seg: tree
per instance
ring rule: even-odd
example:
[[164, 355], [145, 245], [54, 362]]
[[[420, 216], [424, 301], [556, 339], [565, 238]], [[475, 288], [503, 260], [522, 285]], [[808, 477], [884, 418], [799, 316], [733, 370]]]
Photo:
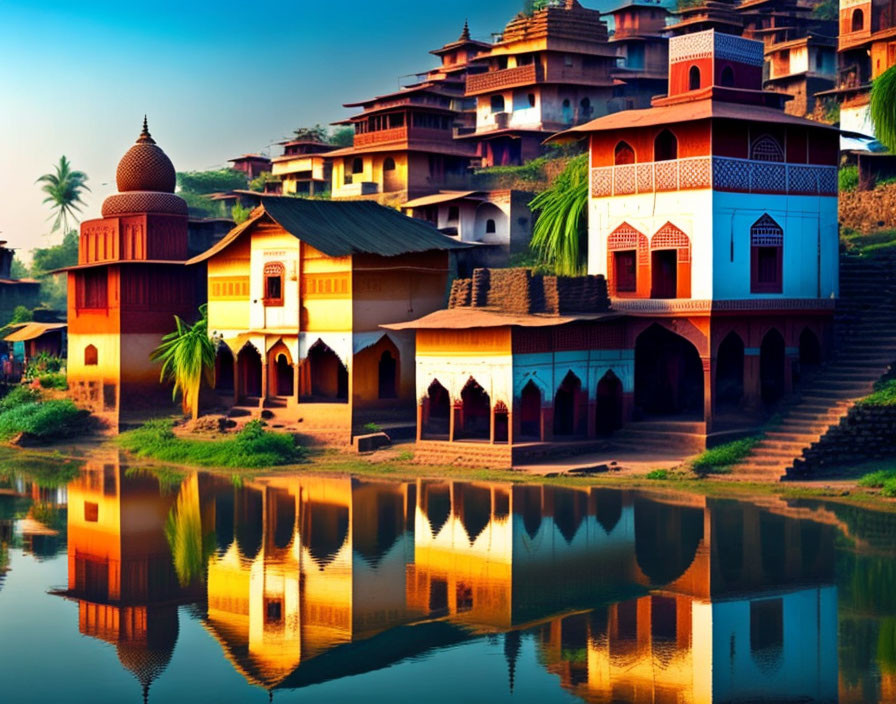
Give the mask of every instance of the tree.
[[281, 177], [275, 175], [269, 171], [265, 171], [260, 173], [257, 177], [249, 182], [249, 190], [260, 192], [265, 192], [265, 184], [272, 182], [281, 182]]
[[247, 188], [247, 176], [244, 172], [229, 168], [216, 170], [183, 172], [177, 172], [178, 193], [186, 202], [191, 215], [198, 217], [222, 217], [226, 215], [222, 202], [210, 199], [210, 194]]
[[874, 124], [876, 138], [892, 152], [896, 152], [896, 66], [888, 69], [874, 80], [872, 86], [870, 106], [871, 117]]
[[294, 139], [296, 140], [326, 143], [328, 139], [328, 132], [326, 128], [319, 124], [317, 124], [311, 127], [301, 127], [294, 130]]
[[335, 129], [329, 136], [329, 143], [338, 147], [349, 147], [353, 146], [354, 138], [354, 128], [346, 126]]
[[192, 325], [188, 325], [178, 316], [174, 316], [176, 329], [162, 338], [162, 344], [151, 353], [150, 360], [163, 362], [159, 382], [174, 381], [173, 396], [174, 400], [180, 393], [182, 407], [184, 414], [191, 414], [194, 421], [198, 416], [199, 395], [203, 379], [212, 387], [214, 383], [214, 373], [216, 353], [214, 344], [208, 336], [207, 304], [199, 307], [200, 318]]
[[85, 203], [82, 198], [82, 192], [91, 190], [86, 186], [87, 176], [83, 171], [72, 170], [70, 161], [63, 154], [55, 168], [55, 173], [44, 174], [37, 179], [36, 183], [42, 183], [41, 190], [48, 195], [42, 203], [49, 203], [54, 212], [50, 217], [55, 217], [51, 231], [55, 232], [61, 227], [65, 233], [69, 231], [69, 220], [74, 219]]
[[838, 19], [839, 11], [839, 3], [835, 0], [819, 0], [812, 9], [812, 17], [821, 20], [835, 21]]
[[572, 276], [581, 274], [585, 267], [587, 248], [587, 211], [589, 179], [588, 174], [588, 154], [582, 154], [571, 159], [565, 169], [556, 178], [550, 187], [536, 196], [530, 204], [530, 208], [537, 213], [531, 245], [538, 264], [560, 275]]
[[241, 224], [247, 220], [251, 212], [251, 208], [245, 207], [237, 202], [231, 207], [231, 215], [232, 219], [236, 225]]
[[62, 268], [76, 265], [78, 261], [78, 235], [76, 230], [70, 230], [65, 235], [61, 244], [32, 250], [32, 275], [41, 276], [51, 271]]

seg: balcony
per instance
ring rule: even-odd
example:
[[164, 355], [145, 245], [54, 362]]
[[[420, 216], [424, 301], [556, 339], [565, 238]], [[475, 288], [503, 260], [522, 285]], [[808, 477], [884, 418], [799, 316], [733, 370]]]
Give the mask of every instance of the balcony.
[[527, 85], [535, 84], [544, 80], [544, 75], [541, 65], [533, 63], [521, 66], [467, 76], [466, 89], [466, 94], [471, 95], [487, 93]]
[[382, 143], [399, 142], [407, 140], [408, 136], [408, 129], [406, 125], [399, 127], [391, 128], [383, 130], [354, 134], [354, 146], [359, 147]]
[[747, 160], [734, 158], [704, 156], [665, 161], [593, 168], [591, 175], [591, 194], [594, 198], [647, 193], [702, 189], [751, 193], [766, 193], [800, 195], [837, 195], [837, 167]]

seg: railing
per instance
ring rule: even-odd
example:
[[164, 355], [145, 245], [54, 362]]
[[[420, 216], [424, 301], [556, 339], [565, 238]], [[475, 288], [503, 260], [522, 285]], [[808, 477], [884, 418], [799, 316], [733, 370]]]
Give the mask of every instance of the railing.
[[403, 141], [407, 139], [407, 125], [399, 127], [391, 128], [383, 130], [354, 134], [354, 146], [359, 147], [377, 143]]
[[466, 90], [467, 94], [481, 93], [521, 85], [533, 84], [543, 80], [543, 73], [541, 65], [533, 63], [521, 66], [478, 74], [467, 75]]
[[752, 193], [784, 193], [798, 195], [837, 195], [837, 167], [829, 166], [793, 164], [707, 156], [664, 161], [594, 168], [591, 175], [591, 193], [594, 198], [643, 193], [704, 189]]

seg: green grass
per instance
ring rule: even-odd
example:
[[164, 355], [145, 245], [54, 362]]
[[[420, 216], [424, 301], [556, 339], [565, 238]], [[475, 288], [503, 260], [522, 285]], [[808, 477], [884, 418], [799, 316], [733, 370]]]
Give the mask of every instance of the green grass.
[[869, 233], [860, 232], [848, 227], [842, 227], [840, 235], [840, 241], [848, 253], [865, 256], [878, 256], [884, 254], [889, 254], [896, 250], [896, 229], [879, 229]]
[[78, 436], [84, 434], [88, 428], [89, 412], [78, 408], [74, 403], [67, 399], [25, 403], [0, 411], [0, 440], [8, 440], [21, 433], [42, 442], [49, 442], [56, 439]]
[[857, 166], [846, 166], [841, 168], [838, 173], [838, 180], [839, 190], [843, 192], [849, 192], [854, 191], [858, 188], [859, 178]]
[[730, 473], [730, 467], [745, 458], [752, 450], [759, 440], [759, 437], [750, 437], [737, 440], [706, 450], [691, 461], [691, 468], [697, 473]]
[[16, 386], [7, 393], [0, 401], [0, 413], [4, 412], [22, 405], [39, 401], [41, 397], [40, 391], [29, 386]]
[[139, 457], [151, 458], [176, 464], [229, 468], [263, 468], [297, 463], [305, 459], [305, 450], [297, 445], [291, 435], [266, 431], [260, 421], [251, 421], [238, 433], [215, 440], [203, 440], [180, 437], [174, 434], [171, 422], [166, 420], [154, 420], [146, 423], [140, 428], [123, 433], [118, 440], [121, 447]]
[[859, 404], [870, 406], [891, 406], [896, 405], [896, 379], [885, 379], [887, 380], [878, 381], [875, 385], [872, 393], [859, 401]]
[[646, 478], [650, 480], [666, 480], [670, 478], [670, 473], [668, 469], [661, 469], [652, 470], [646, 474]]
[[374, 422], [369, 422], [363, 425], [363, 431], [367, 434], [373, 434], [382, 432], [382, 427], [378, 424]]
[[63, 390], [67, 389], [67, 375], [63, 372], [52, 372], [38, 376], [38, 382], [41, 387], [47, 389], [59, 389]]
[[890, 497], [896, 497], [896, 470], [879, 470], [865, 475], [857, 482], [859, 486], [866, 488], [880, 489], [883, 496]]

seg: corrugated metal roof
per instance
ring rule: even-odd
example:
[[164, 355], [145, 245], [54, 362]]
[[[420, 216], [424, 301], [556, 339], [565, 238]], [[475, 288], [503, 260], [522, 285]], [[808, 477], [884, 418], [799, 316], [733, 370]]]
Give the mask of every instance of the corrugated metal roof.
[[234, 229], [214, 246], [202, 254], [189, 260], [189, 264], [205, 261], [224, 249], [263, 218], [268, 217], [292, 235], [328, 256], [337, 257], [363, 253], [391, 256], [423, 251], [461, 249], [470, 246], [443, 235], [428, 223], [404, 215], [393, 209], [368, 201], [328, 201], [279, 196], [266, 196], [261, 198], [262, 211]]

